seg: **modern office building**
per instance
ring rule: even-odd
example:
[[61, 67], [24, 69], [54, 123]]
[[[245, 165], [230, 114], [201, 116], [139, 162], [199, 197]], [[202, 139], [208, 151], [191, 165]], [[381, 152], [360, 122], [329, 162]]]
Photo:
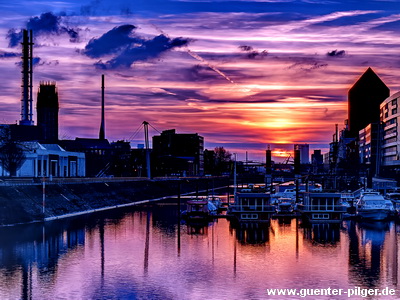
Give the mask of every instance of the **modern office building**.
[[185, 176], [192, 176], [203, 175], [204, 171], [204, 138], [196, 133], [197, 134], [176, 134], [175, 129], [163, 131], [159, 136], [153, 136], [153, 150], [152, 154], [153, 160], [152, 167], [154, 170], [156, 175], [163, 176], [176, 175]]
[[357, 138], [360, 130], [361, 130], [371, 123], [379, 123], [379, 111], [380, 105], [390, 94], [390, 90], [371, 68], [368, 68], [352, 87], [348, 90], [348, 127], [350, 136]]
[[399, 107], [400, 101], [400, 92], [397, 92], [383, 101], [380, 106], [380, 122], [382, 127], [381, 132], [381, 149], [380, 160], [383, 168], [387, 168], [396, 167], [400, 167], [400, 148], [399, 133], [400, 111]]

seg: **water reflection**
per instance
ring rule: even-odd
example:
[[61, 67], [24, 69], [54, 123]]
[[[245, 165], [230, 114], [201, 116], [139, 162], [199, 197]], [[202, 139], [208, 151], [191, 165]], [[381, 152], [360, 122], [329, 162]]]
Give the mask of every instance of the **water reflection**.
[[259, 245], [266, 244], [269, 240], [269, 233], [271, 229], [270, 227], [264, 224], [260, 225], [262, 226], [242, 227], [236, 228], [234, 229], [236, 238], [239, 242], [240, 244], [244, 245], [248, 244], [253, 245]]
[[[33, 268], [37, 269], [37, 276], [39, 285], [51, 285], [56, 279], [56, 273], [59, 260], [69, 252], [81, 247], [85, 244], [85, 227], [90, 231], [96, 224], [84, 224], [80, 219], [74, 222], [67, 222], [59, 223], [56, 227], [51, 224], [34, 224], [27, 226], [19, 226], [7, 228], [0, 228], [0, 268], [1, 278], [1, 290], [8, 290], [9, 286], [13, 287], [10, 299], [32, 299]], [[17, 292], [17, 286], [21, 280], [21, 298]]]
[[192, 235], [208, 235], [208, 224], [187, 224], [186, 226], [186, 230], [187, 234]]
[[340, 230], [341, 224], [335, 224], [327, 223], [325, 224], [312, 224], [309, 226], [304, 228], [304, 238], [310, 241], [315, 245], [330, 246], [336, 246], [340, 240]]
[[[382, 265], [383, 259], [385, 238], [389, 232], [390, 224], [386, 222], [377, 222], [373, 223], [361, 222], [356, 224], [353, 220], [347, 223], [350, 244], [349, 251], [349, 271], [352, 275], [351, 278], [355, 284], [361, 284], [371, 288], [376, 288], [380, 286], [380, 279], [382, 270], [387, 267], [398, 269], [397, 263], [393, 266], [387, 259], [387, 265]], [[388, 238], [388, 249], [396, 245], [391, 244]], [[395, 232], [391, 233], [396, 236]]]
[[231, 227], [228, 220], [222, 219], [203, 225], [180, 223], [177, 205], [165, 202], [159, 205], [153, 205], [128, 210], [42, 224], [4, 228], [0, 228], [0, 299], [198, 299], [265, 299], [267, 288], [323, 288], [334, 287], [346, 289], [355, 287], [366, 288], [395, 288], [398, 296], [399, 253], [398, 240], [400, 225], [393, 223], [358, 223], [350, 220], [341, 224], [317, 224], [303, 228], [296, 219], [272, 220], [271, 225], [250, 226], [238, 228]]

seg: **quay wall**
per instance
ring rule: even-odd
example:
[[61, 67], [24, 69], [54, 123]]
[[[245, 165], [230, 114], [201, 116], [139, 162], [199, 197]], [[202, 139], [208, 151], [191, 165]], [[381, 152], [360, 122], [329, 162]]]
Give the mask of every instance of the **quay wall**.
[[[32, 180], [18, 181], [4, 181], [0, 183], [0, 226], [41, 221], [67, 215], [100, 210], [110, 207], [123, 206], [146, 200], [178, 195], [179, 191], [183, 194], [191, 193], [195, 194], [198, 191], [207, 191], [211, 193], [212, 189], [228, 185], [228, 177], [213, 177], [211, 178], [186, 178], [179, 180], [171, 178], [148, 179], [126, 178], [91, 179], [59, 180], [55, 179], [50, 182], [45, 182], [44, 188], [42, 182], [32, 182]], [[43, 193], [45, 197], [45, 209], [43, 214]]]

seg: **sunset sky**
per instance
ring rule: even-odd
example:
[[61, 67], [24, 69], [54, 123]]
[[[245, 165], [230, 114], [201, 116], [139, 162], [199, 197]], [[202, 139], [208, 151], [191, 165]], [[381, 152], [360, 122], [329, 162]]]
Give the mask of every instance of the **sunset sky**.
[[[174, 129], [179, 133], [197, 133], [204, 136], [206, 149], [222, 146], [243, 160], [247, 150], [250, 159], [264, 160], [264, 153], [269, 144], [277, 161], [281, 150], [283, 158], [287, 156], [286, 150], [293, 150], [293, 143], [309, 143], [310, 150], [321, 149], [326, 152], [336, 124], [341, 128], [347, 116], [347, 91], [368, 67], [372, 68], [390, 89], [392, 94], [400, 90], [400, 5], [398, 1], [298, 0], [239, 0], [235, 1], [179, 0], [94, 0], [36, 1], [20, 0], [8, 1], [0, 0], [0, 112], [0, 123], [13, 123], [20, 119], [21, 79], [20, 57], [21, 53], [20, 37], [22, 28], [32, 29], [34, 36], [34, 105], [39, 81], [55, 81], [59, 90], [60, 112], [60, 138], [98, 137], [100, 121], [101, 74], [105, 74], [106, 88], [106, 136], [110, 141], [129, 140], [133, 148], [144, 141], [142, 132], [135, 133], [143, 121], [147, 121], [159, 131]], [[150, 136], [159, 134], [151, 127]]]

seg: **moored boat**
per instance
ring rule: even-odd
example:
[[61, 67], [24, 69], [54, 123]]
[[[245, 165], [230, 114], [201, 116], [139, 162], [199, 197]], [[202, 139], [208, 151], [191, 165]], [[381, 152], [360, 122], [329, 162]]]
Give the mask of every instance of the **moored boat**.
[[340, 193], [322, 192], [308, 192], [304, 194], [304, 201], [303, 205], [298, 205], [298, 209], [300, 212], [304, 221], [308, 223], [339, 223], [342, 221], [344, 213], [346, 212], [346, 207], [342, 204], [341, 195]]
[[220, 197], [213, 195], [212, 196], [208, 196], [206, 199], [215, 206], [218, 212], [222, 211], [223, 210], [222, 201]]
[[271, 203], [271, 196], [268, 192], [243, 190], [235, 194], [235, 203], [228, 208], [228, 214], [234, 222], [245, 223], [269, 223], [272, 215], [275, 213], [275, 207]]
[[393, 206], [391, 207], [384, 197], [379, 192], [373, 191], [366, 191], [361, 194], [356, 206], [357, 214], [360, 218], [365, 219], [377, 221], [388, 219], [392, 211]]
[[279, 215], [280, 214], [292, 214], [294, 213], [295, 203], [295, 199], [289, 198], [279, 198], [277, 201], [276, 209], [276, 213]]
[[186, 219], [187, 220], [203, 221], [207, 221], [211, 219], [216, 215], [217, 211], [217, 209], [214, 204], [213, 204], [206, 199], [202, 199], [194, 198], [196, 199], [191, 199], [187, 201], [187, 210], [182, 212], [182, 217]]
[[393, 211], [394, 215], [398, 217], [400, 214], [400, 192], [397, 188], [396, 190], [390, 192], [386, 194], [386, 197], [387, 201], [391, 201], [393, 207]]

